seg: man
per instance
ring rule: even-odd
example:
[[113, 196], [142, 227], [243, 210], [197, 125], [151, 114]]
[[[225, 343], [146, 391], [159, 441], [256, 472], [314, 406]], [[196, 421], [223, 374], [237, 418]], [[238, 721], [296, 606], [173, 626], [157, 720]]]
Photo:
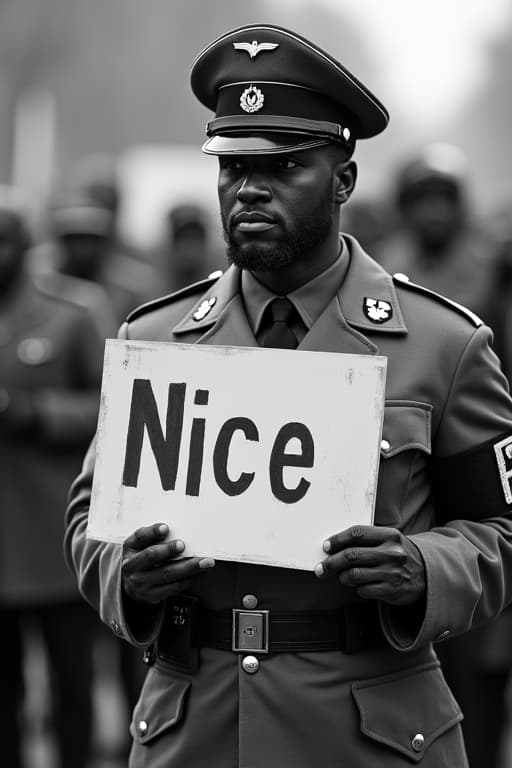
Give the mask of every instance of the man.
[[115, 218], [112, 210], [84, 196], [75, 195], [75, 199], [71, 199], [54, 207], [50, 214], [50, 224], [55, 240], [55, 252], [50, 255], [53, 266], [57, 271], [80, 280], [93, 282], [103, 287], [109, 298], [117, 323], [140, 303], [156, 295], [156, 282], [150, 286], [147, 280], [148, 270], [136, 261], [121, 254], [115, 242]]
[[501, 292], [497, 280], [499, 248], [497, 241], [475, 224], [469, 199], [469, 167], [466, 157], [458, 147], [448, 144], [437, 143], [428, 145], [407, 161], [397, 174], [395, 196], [396, 210], [398, 217], [396, 230], [373, 249], [374, 258], [391, 274], [397, 272], [407, 274], [411, 279], [460, 303], [472, 310], [496, 331], [497, 310], [495, 306]]
[[[77, 300], [60, 285], [58, 295], [48, 281], [36, 282], [24, 267], [30, 240], [25, 212], [14, 189], [0, 189], [0, 445], [1, 467], [0, 498], [0, 649], [4, 664], [0, 694], [0, 731], [3, 763], [10, 768], [21, 768], [24, 739], [22, 720], [24, 696], [23, 674], [24, 646], [34, 627], [41, 635], [48, 662], [55, 743], [62, 768], [85, 766], [88, 760], [92, 723], [91, 688], [91, 639], [96, 618], [81, 598], [62, 556], [62, 515], [70, 483], [78, 471], [83, 453], [95, 430], [99, 400], [104, 336], [87, 305], [94, 290]], [[96, 310], [105, 299], [100, 289], [90, 305]], [[34, 680], [27, 679], [26, 688], [30, 690]]]
[[[376, 135], [387, 126], [387, 111], [362, 83], [316, 45], [283, 28], [254, 25], [228, 32], [198, 55], [192, 69], [192, 89], [204, 105], [215, 110], [204, 151], [219, 155], [219, 201], [231, 267], [220, 279], [198, 284], [133, 313], [121, 330], [121, 338], [249, 346], [267, 345], [331, 352], [387, 355], [388, 369], [381, 466], [374, 525], [335, 532], [324, 542], [325, 559], [311, 572], [181, 557], [188, 543], [177, 540], [165, 524], [137, 529], [121, 546], [85, 539], [95, 451], [92, 447], [73, 489], [67, 517], [65, 548], [84, 594], [116, 632], [147, 648], [148, 675], [133, 717], [131, 766], [305, 766], [394, 767], [420, 762], [430, 768], [467, 765], [460, 729], [461, 712], [442, 676], [432, 643], [495, 616], [511, 598], [512, 525], [506, 448], [512, 441], [512, 405], [498, 362], [489, 347], [489, 331], [469, 313], [406, 282], [392, 279], [348, 236], [339, 237], [339, 210], [353, 192], [357, 168], [350, 158], [356, 140]], [[269, 610], [269, 653], [231, 626], [232, 609], [245, 609], [258, 624]]]
[[[505, 281], [500, 266], [499, 242], [474, 223], [468, 198], [469, 170], [467, 159], [457, 147], [446, 144], [429, 144], [408, 161], [397, 174], [395, 199], [399, 217], [397, 230], [374, 248], [375, 259], [388, 271], [406, 273], [411, 279], [462, 304], [478, 314], [492, 329], [494, 337], [493, 346], [504, 363], [506, 359], [507, 341], [510, 334], [504, 321], [504, 308], [510, 303]], [[511, 614], [507, 610], [495, 621], [443, 643], [438, 652], [446, 678], [464, 713], [463, 732], [471, 768], [492, 768], [499, 764], [499, 755], [507, 720], [506, 697], [510, 668]]]

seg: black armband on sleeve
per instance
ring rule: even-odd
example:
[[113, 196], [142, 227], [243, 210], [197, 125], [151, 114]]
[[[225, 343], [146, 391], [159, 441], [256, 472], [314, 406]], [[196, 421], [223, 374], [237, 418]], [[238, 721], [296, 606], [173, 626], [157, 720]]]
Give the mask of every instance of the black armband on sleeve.
[[433, 471], [433, 479], [436, 523], [441, 525], [452, 519], [466, 519], [477, 521], [491, 517], [503, 515], [512, 512], [512, 434], [508, 433], [462, 453], [434, 460]]

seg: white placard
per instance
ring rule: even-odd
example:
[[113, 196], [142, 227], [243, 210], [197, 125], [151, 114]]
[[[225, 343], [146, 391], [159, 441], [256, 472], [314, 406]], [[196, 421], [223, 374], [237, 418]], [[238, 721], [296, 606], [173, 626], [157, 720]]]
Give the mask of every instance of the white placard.
[[211, 556], [222, 559], [311, 570], [323, 556], [321, 545], [326, 537], [355, 524], [372, 524], [383, 417], [386, 358], [377, 356], [202, 345], [108, 340], [106, 346], [92, 499], [87, 536], [118, 543], [140, 526], [168, 522], [172, 538], [181, 538], [186, 544], [185, 555]]

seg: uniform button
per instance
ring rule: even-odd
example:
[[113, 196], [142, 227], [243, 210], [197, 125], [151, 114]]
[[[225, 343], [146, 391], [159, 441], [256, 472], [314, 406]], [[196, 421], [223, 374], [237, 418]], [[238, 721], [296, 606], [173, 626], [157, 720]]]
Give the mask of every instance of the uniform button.
[[244, 609], [250, 610], [254, 610], [258, 604], [258, 600], [256, 596], [252, 594], [246, 594], [242, 599], [242, 605]]
[[381, 444], [381, 450], [386, 451], [386, 452], [390, 450], [391, 446], [390, 442], [387, 440], [386, 439], [382, 439]]
[[250, 655], [251, 656], [245, 656], [242, 661], [242, 666], [245, 672], [249, 674], [254, 674], [258, 671], [259, 667], [259, 663], [258, 659], [254, 656]]
[[148, 728], [148, 723], [144, 720], [140, 720], [137, 725], [137, 732], [140, 737], [142, 737], [147, 734]]
[[419, 752], [423, 750], [425, 741], [423, 734], [419, 733], [412, 738], [411, 743], [412, 748], [415, 752]]

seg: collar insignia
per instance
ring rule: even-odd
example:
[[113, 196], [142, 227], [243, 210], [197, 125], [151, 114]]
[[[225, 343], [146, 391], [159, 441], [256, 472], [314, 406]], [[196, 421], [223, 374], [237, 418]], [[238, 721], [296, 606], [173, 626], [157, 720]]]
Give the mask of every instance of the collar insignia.
[[192, 316], [195, 321], [198, 322], [204, 319], [209, 313], [217, 301], [216, 297], [212, 297], [212, 298], [204, 300], [199, 306]]
[[252, 113], [258, 111], [263, 107], [264, 101], [264, 95], [261, 90], [252, 85], [244, 90], [240, 98], [240, 106], [245, 112]]
[[392, 318], [393, 312], [392, 305], [385, 300], [368, 297], [364, 297], [363, 310], [366, 317], [372, 322], [376, 324], [380, 324], [388, 321]]
[[254, 59], [260, 52], [265, 51], [272, 51], [279, 47], [279, 44], [269, 43], [259, 43], [255, 40], [250, 43], [246, 42], [233, 43], [234, 50], [245, 51], [249, 54], [251, 59]]

